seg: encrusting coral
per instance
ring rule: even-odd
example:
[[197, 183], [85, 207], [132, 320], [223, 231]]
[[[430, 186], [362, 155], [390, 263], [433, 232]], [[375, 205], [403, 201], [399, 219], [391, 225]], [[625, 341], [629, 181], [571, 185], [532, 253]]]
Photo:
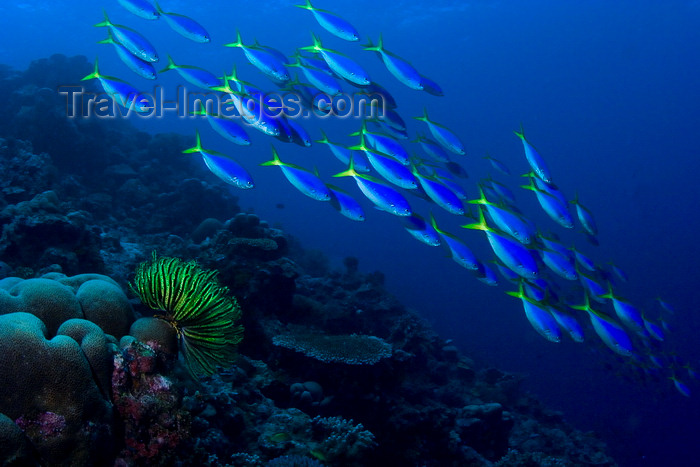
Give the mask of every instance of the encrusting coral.
[[236, 346], [242, 339], [243, 327], [234, 323], [240, 319], [241, 310], [235, 298], [227, 294], [228, 288], [220, 284], [216, 278], [218, 272], [214, 270], [204, 270], [194, 261], [185, 262], [178, 258], [158, 258], [154, 252], [152, 260], [140, 264], [137, 268], [132, 289], [148, 307], [165, 313], [155, 316], [168, 322], [175, 328], [188, 369], [195, 378], [214, 374], [219, 366], [225, 367], [231, 364], [236, 355]]

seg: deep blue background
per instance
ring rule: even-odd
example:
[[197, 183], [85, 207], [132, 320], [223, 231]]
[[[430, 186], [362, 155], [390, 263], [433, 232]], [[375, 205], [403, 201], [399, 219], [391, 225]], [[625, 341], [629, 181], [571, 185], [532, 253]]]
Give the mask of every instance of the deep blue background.
[[[208, 28], [214, 40], [206, 45], [192, 43], [174, 33], [161, 21], [149, 22], [128, 14], [114, 1], [34, 1], [0, 6], [0, 61], [22, 70], [33, 60], [53, 53], [99, 55], [102, 71], [148, 90], [154, 84], [129, 73], [109, 46], [94, 44], [106, 35], [104, 28], [93, 28], [105, 7], [114, 21], [138, 29], [154, 43], [164, 59], [167, 52], [179, 63], [201, 66], [219, 74], [238, 62], [241, 77], [272, 89], [261, 74], [247, 64], [240, 50], [222, 48], [240, 29], [246, 44], [254, 37], [289, 54], [297, 47], [311, 44], [309, 29], [322, 33], [324, 44], [350, 54], [398, 98], [400, 113], [407, 119], [428, 107], [431, 117], [458, 132], [469, 154], [460, 160], [472, 176], [466, 187], [475, 195], [475, 182], [490, 171], [482, 156], [486, 151], [509, 164], [516, 175], [527, 170], [520, 143], [512, 133], [522, 121], [528, 136], [548, 162], [557, 184], [571, 198], [576, 190], [599, 222], [601, 247], [593, 248], [571, 233], [563, 234], [601, 263], [613, 258], [632, 278], [620, 292], [637, 305], [650, 308], [659, 294], [678, 308], [668, 346], [693, 364], [699, 364], [698, 275], [698, 156], [700, 44], [700, 3], [696, 1], [434, 1], [319, 1], [317, 6], [335, 10], [355, 25], [365, 39], [383, 32], [386, 48], [406, 58], [443, 87], [447, 96], [438, 98], [402, 87], [373, 55], [323, 32], [308, 13], [281, 1], [162, 1], [163, 8], [192, 16]], [[444, 251], [423, 246], [407, 235], [394, 217], [367, 207], [367, 222], [353, 223], [295, 191], [275, 168], [256, 165], [269, 158], [269, 140], [251, 131], [253, 146], [244, 148], [227, 144], [201, 121], [167, 119], [134, 121], [148, 131], [179, 131], [192, 135], [194, 125], [201, 130], [205, 145], [233, 155], [253, 172], [257, 189], [237, 192], [241, 204], [298, 237], [306, 247], [324, 250], [339, 268], [344, 256], [358, 256], [362, 271], [382, 270], [389, 289], [480, 362], [527, 375], [526, 387], [580, 428], [597, 430], [607, 441], [611, 451], [624, 465], [689, 465], [697, 458], [695, 445], [700, 428], [700, 386], [690, 385], [697, 395], [686, 400], [668, 383], [644, 386], [624, 381], [605, 368], [596, 346], [546, 342], [529, 327], [517, 301], [503, 294], [505, 287], [487, 288], [445, 257]], [[317, 165], [324, 179], [343, 169], [321, 144], [308, 149], [276, 143], [282, 159], [310, 168]], [[440, 211], [439, 223], [466, 240], [484, 260], [490, 256], [481, 234], [457, 229], [458, 222]], [[562, 232], [539, 211], [531, 194], [518, 190], [518, 205], [543, 228]], [[322, 123], [332, 139], [354, 143], [346, 134], [358, 128], [356, 120]], [[167, 89], [180, 82], [171, 71], [157, 81]], [[314, 137], [320, 137], [316, 123], [304, 122]], [[361, 198], [350, 179], [340, 183]], [[426, 131], [420, 123], [410, 121], [411, 130]], [[427, 206], [414, 202], [419, 211], [427, 214]], [[513, 176], [509, 183], [513, 187], [522, 181]]]

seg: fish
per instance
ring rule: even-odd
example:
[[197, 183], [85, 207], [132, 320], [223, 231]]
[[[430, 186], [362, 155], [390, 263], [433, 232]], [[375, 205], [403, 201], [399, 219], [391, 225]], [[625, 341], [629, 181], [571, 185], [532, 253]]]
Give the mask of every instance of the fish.
[[634, 353], [634, 348], [629, 337], [622, 327], [611, 318], [593, 309], [590, 304], [588, 294], [584, 292], [584, 305], [569, 305], [570, 308], [587, 312], [593, 329], [606, 346], [619, 355], [626, 357], [631, 357]]
[[204, 27], [190, 17], [176, 13], [163, 11], [157, 1], [155, 4], [157, 11], [174, 31], [186, 38], [199, 43], [207, 43], [211, 41], [211, 37]]
[[451, 257], [457, 264], [467, 269], [476, 271], [479, 270], [480, 263], [474, 254], [468, 246], [455, 236], [439, 228], [434, 217], [431, 212], [430, 217], [431, 225], [440, 237], [443, 244], [447, 246], [450, 251]]
[[373, 123], [382, 130], [399, 140], [408, 140], [409, 138], [408, 132], [405, 126], [405, 123], [395, 109], [387, 107], [379, 116], [372, 118], [367, 118], [367, 120]]
[[505, 185], [495, 180], [490, 176], [482, 180], [482, 186], [486, 186], [491, 188], [496, 195], [498, 197], [504, 202], [509, 205], [515, 205], [516, 201], [515, 194]]
[[598, 231], [597, 225], [593, 216], [591, 212], [584, 206], [580, 202], [578, 198], [578, 194], [575, 194], [575, 198], [569, 202], [575, 206], [578, 219], [587, 234], [594, 237], [597, 235]]
[[546, 248], [539, 250], [544, 264], [553, 272], [564, 279], [574, 281], [578, 279], [578, 274], [577, 274], [574, 262], [567, 256], [557, 251]]
[[200, 134], [196, 130], [196, 143], [194, 147], [181, 151], [185, 154], [199, 153], [202, 157], [208, 169], [215, 175], [225, 182], [238, 188], [245, 189], [249, 189], [254, 187], [253, 179], [246, 169], [239, 164], [233, 159], [222, 153], [215, 151], [204, 149], [201, 144]]
[[350, 83], [362, 86], [370, 84], [371, 80], [368, 73], [359, 65], [353, 61], [350, 57], [341, 53], [330, 49], [324, 48], [320, 40], [316, 35], [312, 34], [313, 41], [313, 45], [300, 48], [299, 50], [306, 50], [321, 55], [333, 72]]
[[691, 392], [688, 386], [674, 375], [674, 376], [669, 377], [673, 382], [675, 387], [679, 393], [686, 397], [690, 397], [691, 396]]
[[552, 184], [552, 176], [544, 160], [533, 146], [525, 138], [523, 129], [521, 124], [520, 131], [514, 131], [515, 135], [522, 141], [526, 159], [533, 171], [539, 179], [548, 184]]
[[349, 136], [357, 136], [364, 135], [368, 144], [373, 148], [382, 153], [392, 157], [403, 165], [408, 166], [410, 165], [410, 158], [408, 153], [398, 141], [392, 137], [381, 133], [377, 133], [367, 130], [366, 124], [366, 120], [363, 120], [360, 131], [352, 133]]
[[155, 48], [146, 38], [136, 31], [123, 25], [115, 24], [110, 21], [105, 10], [104, 15], [104, 21], [95, 24], [95, 27], [107, 27], [115, 40], [126, 48], [130, 52], [137, 57], [148, 62], [157, 62], [159, 59], [158, 54]]
[[511, 211], [487, 200], [484, 193], [483, 187], [479, 185], [480, 199], [467, 201], [471, 204], [477, 204], [485, 207], [486, 211], [499, 229], [510, 235], [522, 244], [527, 245], [531, 243], [535, 233], [527, 222], [523, 221], [518, 215]]
[[[266, 135], [278, 137], [282, 132], [282, 119], [276, 117], [279, 115], [271, 115], [262, 95], [251, 97], [241, 92], [234, 90], [230, 87], [229, 75], [224, 75], [224, 84], [220, 86], [214, 86], [209, 89], [216, 91], [224, 92], [228, 94], [238, 114], [245, 122]], [[235, 79], [235, 71], [233, 77]]]
[[526, 317], [534, 329], [543, 337], [550, 342], [559, 343], [561, 340], [561, 330], [556, 320], [550, 311], [548, 306], [540, 302], [535, 301], [524, 294], [522, 283], [520, 283], [518, 292], [509, 291], [505, 293], [509, 295], [521, 299]]
[[573, 341], [577, 343], [582, 343], [585, 339], [584, 333], [582, 327], [573, 315], [567, 312], [554, 307], [549, 307], [548, 309], [559, 325], [563, 329], [567, 332]]
[[416, 139], [411, 141], [419, 143], [424, 152], [437, 161], [447, 163], [451, 161], [448, 154], [439, 143], [418, 133]]
[[249, 62], [257, 68], [264, 74], [275, 81], [284, 83], [289, 82], [291, 78], [286, 68], [285, 63], [280, 60], [274, 53], [270, 52], [259, 46], [248, 46], [244, 45], [239, 31], [237, 31], [237, 37], [235, 42], [225, 44], [225, 47], [236, 48], [243, 50], [244, 54]]
[[285, 142], [285, 137], [288, 142], [292, 142], [303, 147], [309, 147], [313, 144], [310, 136], [303, 126], [294, 118], [288, 118], [283, 113], [277, 121], [281, 124], [282, 130], [277, 138]]
[[219, 134], [226, 139], [234, 143], [234, 144], [246, 146], [251, 144], [250, 138], [246, 132], [234, 119], [222, 117], [207, 112], [203, 107], [191, 113], [194, 115], [198, 115], [205, 116], [211, 127]]
[[669, 314], [674, 315], [675, 313], [675, 308], [666, 301], [661, 298], [662, 297], [657, 297], [656, 300], [660, 306], [662, 310], [663, 310]]
[[475, 277], [480, 281], [485, 284], [489, 286], [498, 286], [499, 282], [497, 276], [493, 270], [483, 263], [479, 263], [479, 268], [475, 272]]
[[439, 206], [452, 214], [460, 215], [464, 215], [465, 212], [463, 204], [459, 197], [443, 183], [433, 177], [421, 174], [414, 165], [412, 171], [415, 177], [418, 181], [421, 187], [429, 198]]
[[293, 56], [295, 60], [298, 58], [303, 65], [312, 67], [318, 69], [331, 76], [336, 76], [323, 58], [309, 57], [301, 54], [299, 50], [295, 50]]
[[665, 334], [662, 328], [653, 322], [649, 320], [642, 316], [644, 327], [650, 336], [658, 341], [664, 341]]
[[155, 20], [159, 19], [160, 15], [155, 7], [145, 0], [118, 0], [119, 4], [128, 11], [135, 15], [148, 20]]
[[206, 90], [210, 90], [221, 85], [222, 84], [221, 80], [209, 71], [199, 67], [188, 65], [176, 65], [171, 56], [167, 54], [168, 65], [159, 72], [162, 73], [172, 70], [174, 70], [184, 79], [188, 82], [198, 87]]
[[286, 432], [278, 432], [269, 437], [270, 441], [277, 443], [284, 443], [291, 440], [292, 438], [290, 434]]
[[463, 143], [462, 143], [457, 136], [444, 126], [430, 120], [427, 113], [427, 109], [424, 107], [423, 115], [418, 117], [414, 117], [414, 119], [425, 122], [432, 135], [443, 147], [456, 154], [462, 155], [466, 154]]
[[585, 292], [594, 300], [599, 303], [605, 303], [605, 299], [601, 297], [606, 293], [605, 288], [597, 282], [596, 278], [590, 276], [577, 268], [576, 272], [577, 272], [580, 282]]
[[529, 185], [521, 185], [521, 188], [527, 189], [535, 192], [538, 201], [543, 210], [547, 213], [548, 216], [564, 228], [571, 229], [574, 227], [573, 220], [568, 210], [568, 203], [562, 202], [560, 198], [551, 187], [547, 191], [543, 187], [548, 185], [541, 183], [538, 185], [538, 178], [530, 175], [532, 174], [525, 174], [530, 177]]
[[409, 216], [413, 213], [410, 205], [406, 199], [397, 191], [373, 177], [368, 175], [358, 173], [354, 168], [353, 158], [351, 159], [347, 170], [334, 175], [334, 177], [353, 177], [358, 187], [364, 195], [380, 209], [397, 216]]
[[142, 96], [142, 92], [121, 79], [100, 74], [98, 67], [98, 59], [96, 58], [94, 66], [94, 71], [90, 74], [82, 78], [81, 81], [96, 79], [99, 81], [104, 91], [120, 106], [130, 111], [132, 109], [138, 113], [144, 113], [152, 111], [153, 107], [153, 103], [146, 97]]
[[320, 140], [316, 140], [315, 143], [325, 144], [328, 146], [334, 156], [345, 165], [349, 165], [351, 157], [354, 161], [354, 167], [356, 171], [363, 173], [369, 172], [371, 167], [363, 160], [363, 156], [358, 152], [336, 143], [331, 142], [326, 135], [323, 130], [320, 130], [322, 137]]
[[483, 210], [478, 208], [480, 222], [461, 226], [464, 228], [484, 231], [491, 247], [496, 256], [509, 268], [514, 272], [526, 279], [533, 279], [539, 277], [539, 269], [531, 251], [515, 240], [506, 234], [495, 230], [486, 223]]
[[128, 49], [118, 42], [114, 40], [111, 30], [108, 29], [108, 38], [98, 42], [98, 44], [109, 44], [113, 45], [121, 61], [132, 71], [143, 78], [150, 79], [157, 79], [157, 74], [155, 68], [151, 62], [146, 61], [131, 53]]
[[305, 5], [293, 5], [299, 8], [307, 10], [311, 12], [319, 25], [332, 34], [347, 41], [359, 41], [360, 36], [356, 29], [347, 21], [331, 12], [313, 7], [310, 0], [306, 0]]
[[[251, 83], [243, 80], [238, 77], [236, 66], [234, 64], [231, 74], [225, 74], [220, 80], [225, 82], [230, 88], [230, 83], [234, 83], [237, 92], [260, 100], [264, 99], [266, 93], [256, 87]], [[227, 92], [224, 88], [221, 92]]]
[[382, 35], [380, 34], [377, 45], [374, 45], [371, 40], [363, 48], [367, 51], [372, 51], [376, 52], [383, 62], [388, 71], [402, 83], [408, 87], [415, 90], [423, 90], [423, 80], [420, 74], [409, 62], [384, 48]]
[[511, 175], [511, 172], [509, 168], [502, 162], [495, 158], [494, 158], [487, 153], [484, 157], [485, 159], [489, 161], [492, 166], [493, 167], [500, 172], [505, 175]]
[[362, 132], [360, 135], [360, 144], [347, 148], [351, 150], [362, 151], [367, 158], [374, 169], [387, 181], [402, 188], [411, 189], [415, 189], [418, 185], [414, 176], [411, 170], [392, 157], [370, 148], [366, 145], [365, 136]]
[[425, 76], [421, 76], [421, 85], [423, 90], [429, 94], [440, 97], [444, 96], [444, 93], [441, 87], [436, 82], [429, 78]]
[[595, 272], [597, 269], [594, 262], [589, 258], [575, 248], [573, 245], [570, 250], [573, 252], [577, 264], [581, 266], [585, 269], [591, 272]]
[[355, 94], [360, 96], [365, 95], [372, 97], [381, 96], [382, 108], [388, 108], [395, 109], [398, 107], [398, 103], [391, 93], [385, 88], [373, 80], [369, 85], [364, 86], [362, 89], [358, 90]]
[[339, 188], [330, 184], [326, 184], [326, 186], [329, 190], [331, 195], [331, 205], [341, 214], [351, 220], [356, 221], [365, 221], [365, 214], [363, 209], [359, 203], [347, 193]]
[[308, 170], [293, 164], [282, 162], [274, 146], [272, 146], [273, 159], [259, 164], [262, 166], [278, 166], [287, 180], [298, 190], [305, 195], [317, 201], [331, 201], [331, 194], [329, 190], [320, 178], [316, 175]]
[[577, 280], [578, 276], [575, 259], [570, 250], [556, 241], [540, 235], [538, 239], [543, 243], [544, 247], [539, 250], [544, 263], [554, 272], [559, 276], [567, 280]]
[[435, 229], [420, 216], [417, 214], [413, 214], [410, 216], [401, 217], [404, 228], [415, 238], [419, 241], [429, 246], [441, 246], [440, 236]]
[[608, 262], [608, 263], [612, 271], [617, 278], [624, 282], [629, 282], [629, 278], [627, 274], [619, 267], [611, 261]]
[[468, 200], [470, 196], [458, 181], [453, 178], [452, 174], [448, 171], [443, 170], [439, 168], [433, 168], [433, 172], [432, 175], [435, 179], [443, 184], [456, 195], [459, 199], [464, 201]]
[[[521, 280], [521, 276], [514, 272], [497, 259], [495, 259], [490, 262], [495, 265], [499, 273], [508, 281], [513, 283], [517, 283]], [[544, 298], [544, 294], [542, 294], [542, 299]], [[528, 291], [528, 295], [531, 296], [529, 292]], [[533, 287], [527, 285], [531, 288]], [[532, 297], [533, 298], [537, 299], [538, 298]]]
[[613, 307], [618, 318], [627, 328], [633, 331], [641, 337], [645, 337], [647, 334], [644, 322], [641, 312], [635, 307], [614, 294], [612, 289], [612, 285], [608, 281], [608, 292], [600, 297], [602, 298], [609, 299], [613, 303]]
[[331, 76], [321, 69], [307, 65], [302, 64], [298, 55], [294, 63], [285, 65], [288, 67], [300, 68], [305, 78], [316, 88], [330, 96], [336, 96], [342, 92], [342, 87], [335, 78]]

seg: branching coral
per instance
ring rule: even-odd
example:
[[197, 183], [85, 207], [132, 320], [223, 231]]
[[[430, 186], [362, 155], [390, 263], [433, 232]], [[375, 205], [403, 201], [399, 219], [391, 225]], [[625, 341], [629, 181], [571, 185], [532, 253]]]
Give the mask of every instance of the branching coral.
[[140, 264], [137, 268], [132, 289], [148, 307], [164, 312], [155, 316], [165, 320], [175, 328], [188, 369], [194, 377], [210, 375], [216, 372], [218, 366], [226, 366], [231, 364], [236, 354], [236, 347], [242, 338], [242, 326], [234, 324], [240, 317], [240, 308], [235, 298], [227, 294], [228, 288], [220, 284], [216, 278], [218, 270], [204, 270], [194, 261], [185, 262], [178, 258], [157, 258], [154, 252], [152, 260]]

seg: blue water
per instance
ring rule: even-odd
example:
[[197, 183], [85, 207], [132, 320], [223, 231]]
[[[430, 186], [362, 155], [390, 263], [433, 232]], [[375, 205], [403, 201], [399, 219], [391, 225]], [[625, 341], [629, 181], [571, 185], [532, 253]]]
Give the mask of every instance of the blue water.
[[[492, 170], [481, 156], [487, 152], [508, 164], [515, 175], [528, 171], [519, 140], [511, 133], [522, 122], [528, 137], [548, 162], [556, 183], [570, 199], [576, 193], [593, 212], [600, 228], [600, 247], [589, 246], [581, 236], [560, 229], [540, 211], [531, 193], [517, 190], [518, 205], [535, 223], [572, 241], [598, 262], [613, 260], [631, 276], [620, 292], [638, 306], [651, 309], [658, 294], [678, 308], [666, 346], [694, 365], [700, 366], [697, 263], [700, 255], [695, 234], [699, 229], [697, 179], [700, 168], [696, 136], [700, 127], [700, 47], [700, 1], [475, 1], [323, 1], [316, 6], [331, 9], [353, 23], [364, 39], [383, 33], [385, 45], [441, 85], [446, 97], [439, 98], [408, 89], [392, 77], [374, 55], [322, 32], [310, 14], [282, 1], [161, 1], [164, 8], [194, 17], [210, 30], [212, 44], [196, 44], [175, 34], [161, 21], [149, 22], [129, 14], [114, 1], [71, 0], [0, 4], [0, 62], [22, 70], [33, 60], [53, 54], [99, 56], [101, 70], [147, 90], [153, 84], [130, 73], [109, 46], [95, 44], [106, 36], [103, 28], [93, 28], [106, 8], [114, 22], [129, 25], [150, 38], [163, 57], [169, 52], [178, 63], [202, 66], [219, 75], [236, 63], [242, 78], [272, 88], [263, 76], [246, 63], [241, 51], [221, 47], [234, 40], [237, 27], [247, 44], [255, 38], [288, 54], [311, 43], [310, 29], [322, 34], [325, 43], [352, 56], [395, 96], [412, 132], [426, 130], [419, 122], [407, 120], [427, 107], [431, 117], [455, 131], [466, 145], [468, 156], [455, 156], [471, 175], [466, 186], [476, 198], [475, 183]], [[676, 392], [670, 381], [646, 385], [618, 377], [617, 367], [605, 368], [609, 352], [598, 345], [546, 342], [528, 325], [517, 300], [503, 294], [508, 287], [488, 288], [446, 257], [443, 250], [427, 247], [407, 235], [395, 218], [364, 203], [368, 220], [357, 224], [295, 191], [275, 168], [257, 166], [269, 158], [269, 139], [251, 129], [253, 144], [245, 149], [227, 144], [203, 122], [177, 118], [135, 119], [134, 124], [148, 131], [178, 131], [191, 136], [197, 126], [207, 146], [233, 155], [254, 174], [256, 189], [236, 192], [240, 204], [298, 237], [306, 247], [324, 251], [338, 268], [346, 255], [358, 256], [362, 271], [382, 270], [389, 289], [479, 362], [528, 375], [525, 386], [579, 428], [596, 430], [608, 443], [611, 453], [624, 465], [692, 465], [700, 426], [700, 385], [690, 383], [694, 396], [688, 400]], [[275, 143], [282, 159], [309, 168], [317, 167], [324, 178], [343, 169], [321, 144], [308, 149]], [[409, 198], [423, 215], [432, 209], [442, 226], [461, 237], [484, 259], [491, 257], [482, 233], [463, 231], [449, 214]], [[303, 122], [315, 139], [321, 125], [332, 139], [354, 144], [347, 134], [360, 126], [349, 119], [338, 122]], [[181, 81], [170, 71], [157, 81], [167, 92]], [[336, 181], [361, 199], [351, 179]], [[521, 183], [515, 176], [506, 179], [512, 188]]]

